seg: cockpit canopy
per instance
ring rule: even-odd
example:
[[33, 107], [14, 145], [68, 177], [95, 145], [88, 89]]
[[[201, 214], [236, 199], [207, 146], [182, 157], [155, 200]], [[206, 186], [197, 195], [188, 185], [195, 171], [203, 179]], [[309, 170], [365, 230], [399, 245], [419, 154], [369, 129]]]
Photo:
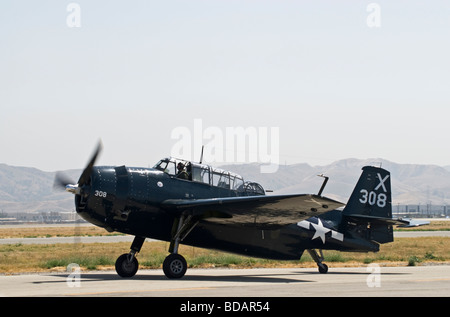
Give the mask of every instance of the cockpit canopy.
[[169, 157], [159, 161], [153, 168], [167, 173], [169, 176], [199, 183], [203, 183], [208, 185], [236, 191], [242, 194], [239, 195], [265, 195], [265, 192], [262, 186], [253, 182], [244, 182], [244, 179], [240, 175], [217, 168], [212, 167], [208, 165], [196, 163], [180, 159]]

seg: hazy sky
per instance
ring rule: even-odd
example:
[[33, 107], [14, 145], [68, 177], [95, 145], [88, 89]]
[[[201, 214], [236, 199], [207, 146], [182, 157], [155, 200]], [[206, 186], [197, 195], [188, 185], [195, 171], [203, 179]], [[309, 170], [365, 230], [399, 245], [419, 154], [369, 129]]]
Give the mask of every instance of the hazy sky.
[[450, 164], [450, 4], [446, 1], [263, 1], [257, 0], [159, 1], [63, 1], [1, 0], [0, 5], [0, 163], [35, 167], [49, 171], [84, 167], [98, 140], [102, 138], [104, 149], [98, 165], [152, 166], [158, 159], [170, 155], [177, 140], [171, 137], [174, 130], [183, 126], [194, 135], [195, 123], [201, 121], [202, 139], [208, 127], [225, 133], [227, 128], [279, 129], [279, 162], [285, 164], [304, 162], [319, 166], [343, 158], [382, 158], [400, 163]]

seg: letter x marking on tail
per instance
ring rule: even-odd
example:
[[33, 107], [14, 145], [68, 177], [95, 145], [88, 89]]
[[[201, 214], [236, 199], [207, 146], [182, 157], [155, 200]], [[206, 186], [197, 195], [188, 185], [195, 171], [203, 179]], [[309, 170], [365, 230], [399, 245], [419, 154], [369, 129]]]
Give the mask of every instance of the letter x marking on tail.
[[375, 189], [376, 192], [381, 186], [383, 188], [384, 192], [387, 192], [387, 190], [384, 183], [385, 183], [385, 181], [389, 178], [389, 174], [384, 177], [386, 178], [382, 178], [382, 177], [380, 173], [377, 173], [377, 176], [380, 181], [380, 182]]

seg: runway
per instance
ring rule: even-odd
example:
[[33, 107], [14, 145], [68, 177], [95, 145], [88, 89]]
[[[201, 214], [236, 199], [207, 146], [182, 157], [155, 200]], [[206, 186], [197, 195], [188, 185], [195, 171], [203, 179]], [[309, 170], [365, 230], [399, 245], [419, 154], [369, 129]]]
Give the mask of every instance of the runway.
[[[130, 235], [122, 236], [92, 236], [70, 237], [62, 237], [28, 238], [12, 238], [0, 239], [0, 244], [9, 244], [13, 245], [18, 244], [45, 244], [68, 243], [107, 243], [128, 242], [132, 242], [135, 237]], [[151, 239], [147, 239], [146, 241], [151, 241]]]
[[161, 270], [140, 270], [136, 276], [130, 279], [122, 279], [113, 271], [78, 272], [53, 274], [27, 274], [7, 276], [0, 276], [0, 296], [18, 296], [109, 297], [207, 297], [226, 298], [230, 300], [236, 297], [264, 298], [271, 297], [343, 297], [347, 296], [356, 297], [392, 297], [419, 296], [450, 297], [450, 265], [437, 265], [432, 266], [398, 267], [382, 267], [336, 268], [330, 267], [328, 274], [319, 274], [316, 268], [227, 269], [189, 269], [184, 278], [177, 280], [168, 280]]
[[[127, 242], [131, 243], [135, 236], [127, 235], [125, 236], [119, 235], [117, 236], [93, 236], [71, 237], [57, 237], [35, 238], [8, 238], [0, 239], [0, 244], [8, 244], [12, 245], [19, 244], [44, 244], [67, 243], [108, 243]], [[402, 238], [425, 237], [431, 237], [435, 236], [446, 237], [450, 237], [450, 231], [413, 231], [409, 232], [394, 232], [394, 238]], [[148, 237], [146, 241], [155, 241], [149, 238]]]

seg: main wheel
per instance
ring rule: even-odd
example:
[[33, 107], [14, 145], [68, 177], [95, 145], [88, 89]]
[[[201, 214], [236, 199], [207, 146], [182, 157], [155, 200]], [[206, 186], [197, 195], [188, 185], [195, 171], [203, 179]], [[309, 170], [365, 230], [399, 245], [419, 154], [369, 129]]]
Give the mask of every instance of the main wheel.
[[185, 274], [187, 270], [187, 263], [183, 256], [182, 256], [178, 254], [170, 254], [170, 255], [166, 257], [163, 263], [163, 269], [164, 273], [168, 278], [173, 279], [182, 278]]
[[138, 262], [135, 256], [131, 256], [130, 254], [123, 254], [116, 260], [115, 267], [116, 271], [118, 275], [125, 278], [129, 278], [134, 276], [138, 270], [138, 266], [139, 266]]

